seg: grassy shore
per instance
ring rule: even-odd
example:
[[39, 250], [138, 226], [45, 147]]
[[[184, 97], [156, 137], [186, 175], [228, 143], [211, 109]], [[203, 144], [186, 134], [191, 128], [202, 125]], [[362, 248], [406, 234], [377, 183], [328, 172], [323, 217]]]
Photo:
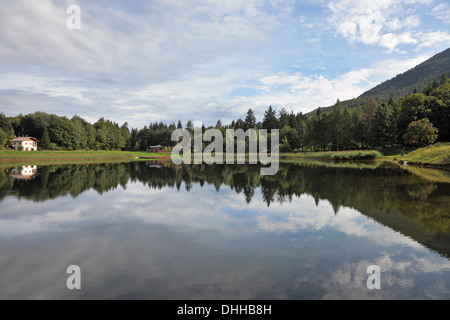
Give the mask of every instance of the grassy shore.
[[418, 149], [407, 154], [401, 157], [399, 160], [404, 161], [408, 161], [409, 164], [429, 165], [440, 166], [450, 166], [450, 143], [439, 143], [423, 148]]
[[144, 157], [170, 157], [170, 153], [161, 153], [153, 154], [145, 152], [119, 151], [45, 151], [29, 152], [9, 150], [7, 151], [0, 151], [0, 165], [12, 164], [17, 165], [31, 164], [35, 165], [42, 164], [58, 164], [81, 163], [110, 162], [125, 162], [134, 161]]
[[[442, 166], [450, 166], [450, 143], [439, 143], [428, 147], [415, 150], [405, 155], [394, 155], [384, 156], [378, 151], [370, 150], [348, 151], [300, 152], [284, 153], [280, 154], [280, 161], [310, 160], [325, 161], [369, 160], [386, 161], [407, 161], [411, 164], [416, 164]], [[10, 150], [2, 150], [0, 153], [0, 164], [15, 164], [19, 165], [28, 164], [53, 164], [76, 163], [99, 162], [124, 162], [135, 161], [140, 159], [147, 160], [152, 157], [159, 157], [163, 158], [170, 157], [171, 153], [158, 153], [154, 154], [145, 152], [121, 151], [45, 151], [29, 152]]]
[[311, 152], [285, 153], [280, 155], [280, 160], [288, 160], [303, 159], [329, 161], [332, 160], [366, 160], [389, 161], [408, 161], [409, 164], [425, 165], [432, 166], [450, 166], [450, 142], [438, 143], [437, 144], [415, 150], [406, 154], [400, 154], [400, 150], [398, 154], [383, 155], [378, 151], [343, 151], [335, 152], [331, 151], [319, 152]]
[[324, 161], [337, 160], [374, 160], [383, 156], [379, 151], [369, 150], [364, 150], [360, 151], [334, 151], [312, 152], [306, 152], [286, 153], [280, 154], [280, 160], [289, 160], [301, 159], [320, 160]]

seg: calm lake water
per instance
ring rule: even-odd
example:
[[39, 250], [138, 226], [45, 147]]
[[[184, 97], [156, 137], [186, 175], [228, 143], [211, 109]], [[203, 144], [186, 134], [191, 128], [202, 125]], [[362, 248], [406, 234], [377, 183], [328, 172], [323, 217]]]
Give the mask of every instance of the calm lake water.
[[[125, 164], [108, 164], [36, 166], [1, 169], [0, 174], [0, 299], [324, 299], [450, 299], [450, 184], [430, 181], [413, 174], [406, 170], [389, 164], [362, 164], [347, 168], [308, 164], [283, 163], [276, 176], [260, 176], [258, 166], [185, 166], [175, 167], [170, 164], [137, 162]], [[66, 268], [77, 264], [81, 270], [81, 290], [68, 290]], [[381, 290], [367, 288], [367, 268], [372, 265], [379, 266]]]

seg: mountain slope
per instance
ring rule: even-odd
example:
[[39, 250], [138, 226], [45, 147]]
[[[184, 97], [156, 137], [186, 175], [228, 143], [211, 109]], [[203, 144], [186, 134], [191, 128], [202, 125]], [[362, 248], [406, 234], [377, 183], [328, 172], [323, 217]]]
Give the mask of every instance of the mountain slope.
[[406, 95], [413, 92], [415, 88], [420, 91], [425, 85], [426, 87], [428, 81], [435, 79], [439, 81], [443, 73], [450, 76], [450, 48], [436, 55], [415, 67], [403, 73], [398, 75], [390, 80], [384, 82], [361, 95], [361, 97], [366, 97], [373, 96], [383, 100], [387, 99], [391, 96], [395, 98]]
[[[372, 96], [380, 102], [387, 102], [390, 97], [397, 98], [413, 93], [416, 88], [419, 91], [427, 85], [428, 81], [436, 80], [439, 81], [444, 72], [450, 78], [450, 47], [444, 51], [437, 54], [424, 62], [409, 70], [391, 79], [386, 81], [367, 91], [357, 98], [349, 100], [342, 101], [342, 104], [352, 108], [358, 105], [363, 105], [367, 103], [369, 97]], [[321, 108], [321, 112], [327, 112], [331, 110], [333, 106]], [[314, 110], [305, 115], [307, 116], [314, 115], [318, 110]]]

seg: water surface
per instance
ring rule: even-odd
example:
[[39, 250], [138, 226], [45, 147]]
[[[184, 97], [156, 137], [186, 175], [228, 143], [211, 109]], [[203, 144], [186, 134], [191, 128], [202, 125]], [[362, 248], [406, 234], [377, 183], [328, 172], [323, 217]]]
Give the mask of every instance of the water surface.
[[[283, 163], [277, 176], [260, 176], [258, 166], [173, 166], [169, 163], [135, 162], [136, 163], [47, 166], [23, 168], [4, 168], [0, 173], [0, 299], [450, 299], [450, 184], [427, 180], [398, 167], [387, 165], [356, 165], [350, 168], [305, 164]], [[70, 291], [66, 286], [66, 268], [71, 265], [81, 266], [82, 289]], [[381, 273], [381, 290], [368, 290], [366, 283], [368, 277], [367, 268], [372, 265], [380, 266]]]

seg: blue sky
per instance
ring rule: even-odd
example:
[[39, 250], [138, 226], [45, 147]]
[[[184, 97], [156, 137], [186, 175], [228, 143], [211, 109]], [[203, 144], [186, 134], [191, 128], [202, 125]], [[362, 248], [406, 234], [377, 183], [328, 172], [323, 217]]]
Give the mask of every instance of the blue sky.
[[[202, 121], [211, 126], [220, 118], [223, 124], [244, 116], [251, 107], [260, 121], [268, 106], [295, 112], [308, 112], [320, 106], [329, 106], [337, 100], [354, 98], [378, 84], [413, 67], [450, 46], [450, 2], [442, 0], [335, 0], [331, 1], [251, 0], [157, 0], [115, 1], [16, 0], [2, 3], [0, 14], [0, 111], [9, 116], [40, 111], [71, 117], [76, 114], [93, 123], [101, 117], [140, 128], [152, 122]], [[66, 26], [67, 8], [74, 4], [81, 8], [81, 30], [69, 30]]]

